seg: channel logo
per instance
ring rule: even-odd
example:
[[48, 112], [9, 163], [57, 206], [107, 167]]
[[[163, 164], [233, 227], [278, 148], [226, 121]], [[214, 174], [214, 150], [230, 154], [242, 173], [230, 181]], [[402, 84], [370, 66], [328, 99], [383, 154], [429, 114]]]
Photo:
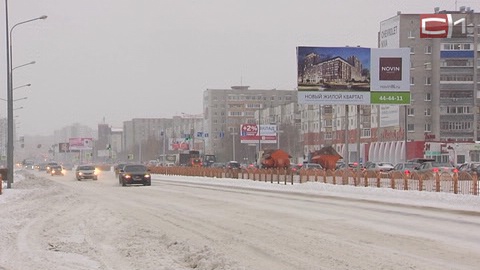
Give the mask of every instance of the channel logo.
[[465, 38], [467, 35], [467, 28], [466, 19], [464, 14], [421, 14], [420, 17], [420, 38]]

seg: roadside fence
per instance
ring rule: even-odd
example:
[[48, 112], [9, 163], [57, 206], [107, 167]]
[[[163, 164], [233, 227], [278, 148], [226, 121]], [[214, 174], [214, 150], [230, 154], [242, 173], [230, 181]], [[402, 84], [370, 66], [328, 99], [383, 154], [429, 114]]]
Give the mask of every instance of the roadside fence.
[[431, 192], [441, 192], [468, 195], [479, 195], [480, 188], [478, 178], [476, 173], [471, 174], [466, 172], [452, 173], [443, 173], [433, 172], [419, 173], [415, 172], [411, 173], [393, 172], [363, 171], [359, 171], [350, 169], [334, 170], [302, 170], [295, 172], [289, 169], [259, 169], [255, 168], [247, 169], [233, 169], [198, 167], [149, 167], [152, 174], [177, 175], [220, 178], [242, 179], [282, 184], [300, 184], [308, 182], [319, 182], [336, 185], [346, 185], [381, 188], [389, 188], [399, 190], [411, 190]]

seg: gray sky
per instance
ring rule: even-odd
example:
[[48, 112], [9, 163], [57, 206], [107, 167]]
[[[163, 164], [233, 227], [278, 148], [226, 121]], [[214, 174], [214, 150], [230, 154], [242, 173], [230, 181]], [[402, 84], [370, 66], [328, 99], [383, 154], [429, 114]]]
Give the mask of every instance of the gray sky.
[[[32, 86], [14, 90], [14, 99], [28, 96], [27, 100], [16, 101], [14, 107], [25, 107], [14, 111], [16, 121], [20, 122], [18, 133], [29, 135], [52, 135], [53, 131], [74, 123], [80, 123], [94, 128], [105, 119], [107, 123], [115, 127], [122, 127], [122, 123], [133, 118], [171, 117], [182, 113], [195, 114], [201, 113], [203, 91], [208, 88], [225, 88], [242, 84], [258, 89], [294, 89], [296, 85], [296, 46], [351, 46], [376, 47], [380, 21], [395, 16], [397, 11], [404, 13], [432, 13], [436, 6], [450, 11], [465, 4], [480, 13], [480, 1], [384, 0], [163, 0], [8, 0], [10, 27], [19, 22], [46, 15], [48, 19], [27, 23], [14, 28], [12, 40], [14, 67], [33, 61], [37, 63], [14, 70], [14, 88], [31, 82]], [[3, 36], [0, 46], [1, 98], [6, 98], [5, 8], [2, 0], [0, 27]], [[0, 116], [6, 116], [5, 101]]]

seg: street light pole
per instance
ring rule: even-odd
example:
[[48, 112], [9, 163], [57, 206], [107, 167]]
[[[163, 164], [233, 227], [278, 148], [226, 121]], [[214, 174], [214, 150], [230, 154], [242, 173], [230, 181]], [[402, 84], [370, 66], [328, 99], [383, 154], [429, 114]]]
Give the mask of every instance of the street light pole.
[[7, 0], [5, 0], [6, 14], [7, 40], [7, 68], [8, 76], [7, 83], [8, 81], [7, 90], [7, 188], [11, 188], [11, 184], [13, 183], [14, 157], [14, 142], [13, 144], [14, 137], [13, 104], [13, 85], [12, 52], [12, 33], [15, 28], [20, 25], [37, 20], [44, 19], [48, 18], [45, 15], [32, 19], [20, 22], [16, 24], [10, 29], [8, 29], [8, 7]]
[[237, 160], [236, 159], [236, 155], [235, 150], [236, 147], [235, 146], [235, 137], [236, 133], [235, 132], [231, 133], [231, 134], [233, 138], [233, 161]]
[[[13, 175], [13, 160], [11, 160], [13, 157], [13, 146], [12, 142], [13, 138], [13, 102], [7, 102], [7, 111], [8, 117], [7, 121], [8, 129], [7, 141], [8, 139], [7, 150], [7, 189], [11, 188], [11, 186]], [[6, 47], [7, 69], [7, 96], [14, 100], [10, 97], [11, 95], [11, 74], [10, 51], [10, 39], [8, 33], [9, 33], [8, 6], [8, 0], [5, 0], [5, 17], [6, 21], [5, 23], [6, 29], [5, 34], [6, 32]], [[12, 135], [9, 134], [12, 132]]]

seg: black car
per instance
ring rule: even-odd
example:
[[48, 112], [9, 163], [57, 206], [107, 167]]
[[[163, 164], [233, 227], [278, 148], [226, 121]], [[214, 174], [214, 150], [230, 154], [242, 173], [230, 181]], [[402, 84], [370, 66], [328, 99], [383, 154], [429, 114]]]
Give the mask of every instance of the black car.
[[145, 186], [150, 186], [151, 184], [151, 178], [150, 171], [146, 166], [139, 164], [128, 164], [122, 167], [119, 171], [119, 183], [123, 186], [134, 184], [142, 184]]
[[51, 176], [56, 175], [62, 175], [63, 177], [64, 173], [64, 170], [62, 166], [58, 165], [53, 165], [51, 166], [50, 167], [50, 172]]
[[241, 166], [239, 162], [235, 161], [230, 161], [226, 164], [226, 168], [229, 169], [241, 169]]

